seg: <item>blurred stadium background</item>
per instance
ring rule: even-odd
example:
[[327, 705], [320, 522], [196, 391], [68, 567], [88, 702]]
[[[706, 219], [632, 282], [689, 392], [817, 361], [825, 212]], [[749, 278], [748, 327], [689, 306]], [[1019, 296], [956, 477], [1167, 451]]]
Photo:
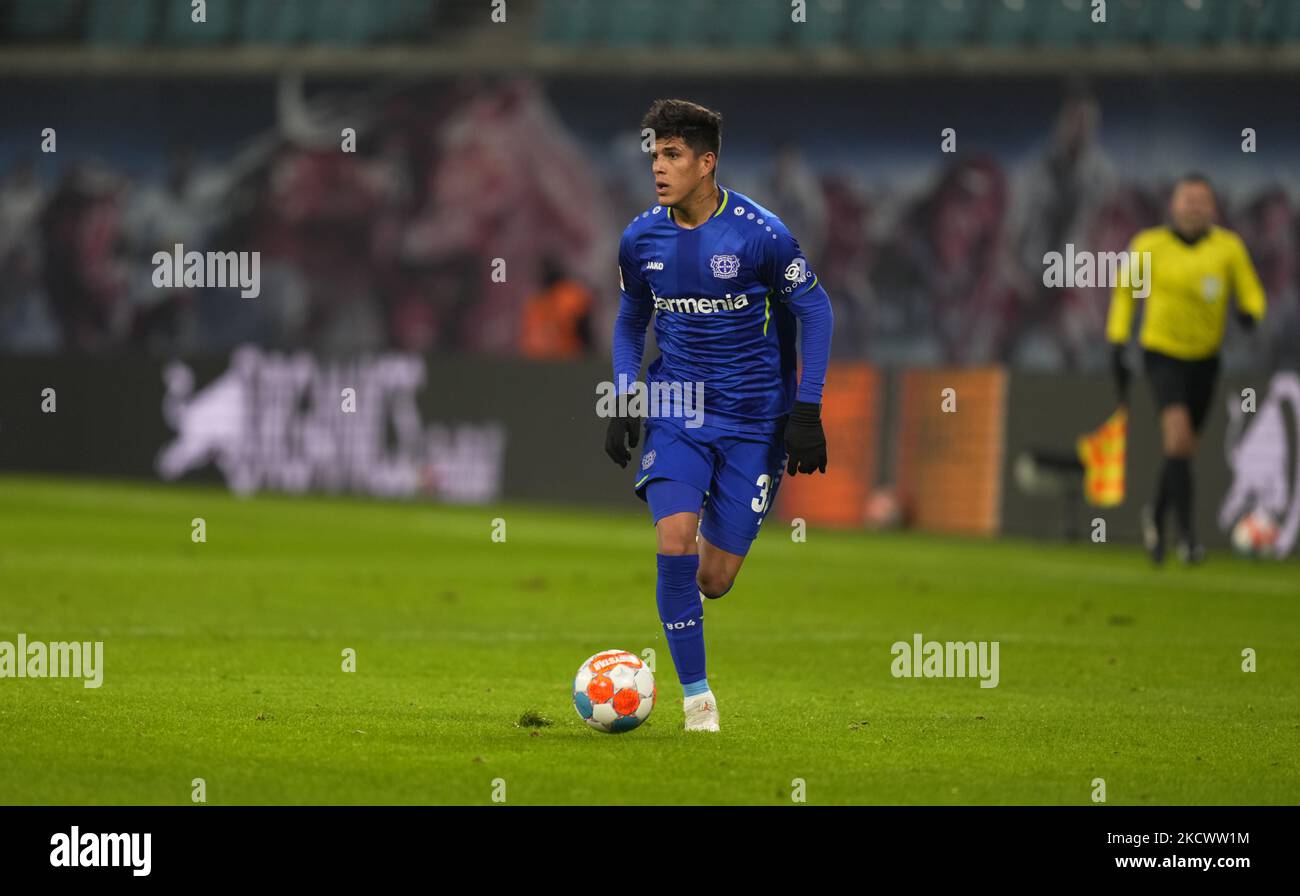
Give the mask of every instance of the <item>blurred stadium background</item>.
[[[592, 389], [607, 373], [620, 230], [653, 200], [637, 123], [652, 98], [679, 95], [720, 109], [726, 118], [719, 180], [770, 205], [801, 240], [834, 303], [836, 326], [827, 410], [833, 466], [825, 480], [789, 482], [777, 512], [828, 525], [893, 524], [979, 534], [1078, 535], [1099, 512], [1081, 505], [1077, 476], [1046, 473], [1025, 459], [1073, 455], [1077, 436], [1100, 425], [1113, 407], [1103, 333], [1109, 290], [1044, 288], [1042, 255], [1069, 245], [1117, 252], [1138, 229], [1161, 222], [1172, 179], [1193, 168], [1214, 178], [1225, 224], [1242, 233], [1268, 293], [1268, 320], [1255, 334], [1229, 328], [1221, 396], [1201, 451], [1200, 528], [1220, 545], [1236, 516], [1257, 503], [1274, 512], [1294, 545], [1300, 508], [1296, 413], [1300, 410], [1300, 121], [1294, 113], [1300, 62], [1300, 4], [1283, 0], [1112, 0], [1099, 24], [1084, 0], [809, 0], [803, 24], [778, 0], [508, 0], [501, 23], [490, 0], [207, 0], [206, 22], [194, 23], [189, 0], [0, 0], [0, 470], [223, 481], [235, 490], [340, 491], [462, 502], [521, 500], [635, 506], [628, 477], [604, 461]], [[261, 252], [261, 296], [246, 300], [233, 288], [156, 289], [151, 256], [179, 242], [188, 250]], [[1139, 387], [1129, 448], [1130, 498], [1107, 516], [1112, 538], [1132, 538], [1157, 456], [1146, 391]], [[344, 387], [358, 388], [360, 413], [340, 419], [335, 401]], [[1250, 418], [1232, 410], [1242, 387], [1257, 389], [1260, 411]], [[961, 414], [941, 416], [937, 395], [956, 387]], [[943, 129], [955, 129], [957, 152], [939, 152]], [[339, 151], [343, 129], [356, 130], [356, 152]], [[57, 414], [39, 404], [48, 387], [59, 393]], [[1242, 152], [1245, 128], [1257, 135], [1255, 152]], [[505, 281], [492, 279], [494, 259], [505, 259]]]

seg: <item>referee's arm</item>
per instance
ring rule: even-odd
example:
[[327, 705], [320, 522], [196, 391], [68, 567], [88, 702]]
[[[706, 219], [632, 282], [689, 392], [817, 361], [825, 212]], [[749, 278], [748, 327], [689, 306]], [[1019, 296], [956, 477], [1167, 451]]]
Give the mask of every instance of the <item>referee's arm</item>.
[[1234, 249], [1231, 262], [1231, 280], [1236, 302], [1236, 315], [1240, 323], [1250, 329], [1264, 318], [1266, 307], [1265, 294], [1243, 241], [1238, 238], [1234, 240]]
[[[1106, 327], [1106, 336], [1111, 345], [1111, 367], [1118, 402], [1121, 407], [1126, 405], [1130, 372], [1124, 361], [1124, 352], [1130, 336], [1135, 305], [1131, 275], [1120, 278], [1113, 289]], [[1129, 246], [1125, 264], [1133, 257], [1132, 253], [1138, 251], [1136, 236]]]

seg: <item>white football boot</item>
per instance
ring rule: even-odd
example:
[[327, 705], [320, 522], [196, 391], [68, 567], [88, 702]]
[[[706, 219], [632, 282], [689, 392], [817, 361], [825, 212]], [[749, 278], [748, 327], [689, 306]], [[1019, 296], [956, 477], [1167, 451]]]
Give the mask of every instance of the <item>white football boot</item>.
[[716, 699], [710, 690], [702, 694], [684, 699], [685, 731], [702, 731], [719, 732], [719, 718]]

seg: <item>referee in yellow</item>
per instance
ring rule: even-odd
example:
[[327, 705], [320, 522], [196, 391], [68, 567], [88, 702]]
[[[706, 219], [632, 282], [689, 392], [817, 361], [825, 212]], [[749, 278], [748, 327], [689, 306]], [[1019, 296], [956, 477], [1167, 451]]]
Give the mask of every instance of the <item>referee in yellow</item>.
[[[1145, 306], [1139, 337], [1146, 371], [1159, 413], [1163, 460], [1153, 503], [1142, 509], [1143, 544], [1155, 563], [1163, 563], [1166, 545], [1166, 516], [1172, 509], [1180, 528], [1179, 555], [1185, 564], [1202, 561], [1205, 552], [1194, 531], [1191, 463], [1214, 390], [1229, 301], [1235, 299], [1235, 316], [1249, 329], [1263, 318], [1267, 302], [1244, 244], [1236, 233], [1215, 225], [1216, 203], [1212, 186], [1204, 175], [1188, 174], [1176, 183], [1170, 203], [1170, 225], [1140, 231], [1133, 239], [1128, 251], [1151, 254], [1128, 257], [1148, 259]], [[1121, 408], [1127, 405], [1128, 370], [1123, 357], [1130, 333], [1136, 298], [1130, 277], [1130, 286], [1116, 285], [1112, 297], [1105, 334], [1112, 347], [1112, 365]]]

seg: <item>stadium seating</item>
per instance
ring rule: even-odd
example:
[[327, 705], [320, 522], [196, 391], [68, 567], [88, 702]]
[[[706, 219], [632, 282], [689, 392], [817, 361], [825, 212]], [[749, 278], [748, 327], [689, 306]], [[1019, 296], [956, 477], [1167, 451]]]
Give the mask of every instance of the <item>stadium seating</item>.
[[887, 49], [906, 44], [914, 37], [917, 20], [915, 14], [922, 6], [907, 0], [868, 0], [859, 6], [857, 14], [852, 23], [850, 38], [852, 45], [859, 49]]
[[187, 4], [166, 4], [163, 30], [165, 43], [187, 46], [201, 46], [221, 44], [230, 40], [235, 34], [237, 14], [237, 0], [208, 0], [206, 10], [206, 21], [198, 24], [192, 20], [191, 7]]
[[1229, 14], [1230, 20], [1229, 29], [1243, 44], [1266, 45], [1282, 42], [1296, 42], [1300, 37], [1300, 10], [1296, 9], [1293, 0], [1242, 0], [1231, 5]]
[[156, 0], [100, 0], [89, 6], [86, 36], [88, 43], [127, 46], [136, 46], [147, 44], [154, 35], [161, 11]]
[[[786, 0], [515, 0], [510, 21], [529, 21], [536, 41], [555, 48], [655, 49], [663, 46], [730, 50], [841, 49], [865, 53], [918, 49], [936, 51], [983, 46], [1002, 50], [1150, 46], [1189, 49], [1220, 44], [1263, 46], [1300, 43], [1300, 0], [1108, 0], [1106, 23], [1092, 22], [1092, 0], [806, 0], [806, 20], [795, 24]], [[192, 23], [190, 3], [157, 0], [0, 0], [0, 39], [37, 43], [82, 41], [99, 46], [137, 47], [146, 45], [219, 46], [240, 43], [270, 47], [319, 46], [363, 47], [386, 43], [413, 44], [448, 35], [483, 18], [453, 3], [425, 0], [207, 0], [207, 22]]]
[[663, 16], [660, 8], [651, 0], [610, 0], [600, 9], [608, 23], [603, 30], [606, 43], [615, 48], [652, 46], [659, 40]]
[[666, 17], [667, 26], [665, 36], [670, 45], [688, 48], [714, 45], [716, 36], [722, 32], [728, 23], [720, 19], [716, 5], [710, 0], [677, 0], [671, 7], [671, 12]]
[[1102, 31], [1089, 20], [1087, 0], [1048, 0], [1040, 34], [1040, 42], [1058, 47], [1069, 47], [1094, 42]]
[[322, 0], [311, 34], [313, 42], [341, 46], [370, 44], [378, 37], [382, 28], [385, 4], [360, 4], [342, 0]]
[[240, 38], [244, 43], [286, 46], [295, 44], [307, 36], [307, 10], [301, 0], [276, 0], [268, 3], [245, 5]]
[[[813, 49], [840, 44], [850, 18], [847, 0], [808, 0], [806, 11], [806, 20], [796, 26], [782, 25], [791, 29], [794, 46]], [[786, 13], [787, 24], [790, 15]]]
[[1161, 9], [1177, 4], [1181, 5], [1182, 0], [1112, 0], [1105, 30], [1100, 33], [1100, 41], [1127, 46], [1150, 46], [1160, 33], [1158, 20]]
[[539, 30], [538, 37], [543, 42], [562, 47], [574, 47], [595, 41], [599, 34], [598, 21], [602, 4], [595, 0], [543, 0], [538, 14]]
[[1031, 0], [989, 0], [985, 21], [984, 42], [989, 46], [999, 48], [1013, 48], [1030, 44], [1036, 39], [1045, 5]]
[[1222, 0], [1198, 0], [1194, 3], [1178, 0], [1162, 4], [1159, 32], [1162, 44], [1169, 46], [1184, 46], [1193, 47], [1220, 42], [1228, 22], [1228, 4]]
[[76, 16], [81, 4], [76, 0], [13, 0], [11, 27], [15, 37], [26, 39], [50, 39], [64, 36], [75, 26]]
[[785, 25], [789, 16], [789, 5], [781, 0], [720, 0], [726, 24], [719, 35], [719, 43], [739, 49], [750, 48], [766, 48], [780, 45], [785, 39], [787, 29]]
[[921, 5], [922, 18], [919, 35], [921, 45], [927, 49], [941, 49], [968, 44], [976, 35], [983, 4], [978, 0], [942, 0], [935, 3]]

